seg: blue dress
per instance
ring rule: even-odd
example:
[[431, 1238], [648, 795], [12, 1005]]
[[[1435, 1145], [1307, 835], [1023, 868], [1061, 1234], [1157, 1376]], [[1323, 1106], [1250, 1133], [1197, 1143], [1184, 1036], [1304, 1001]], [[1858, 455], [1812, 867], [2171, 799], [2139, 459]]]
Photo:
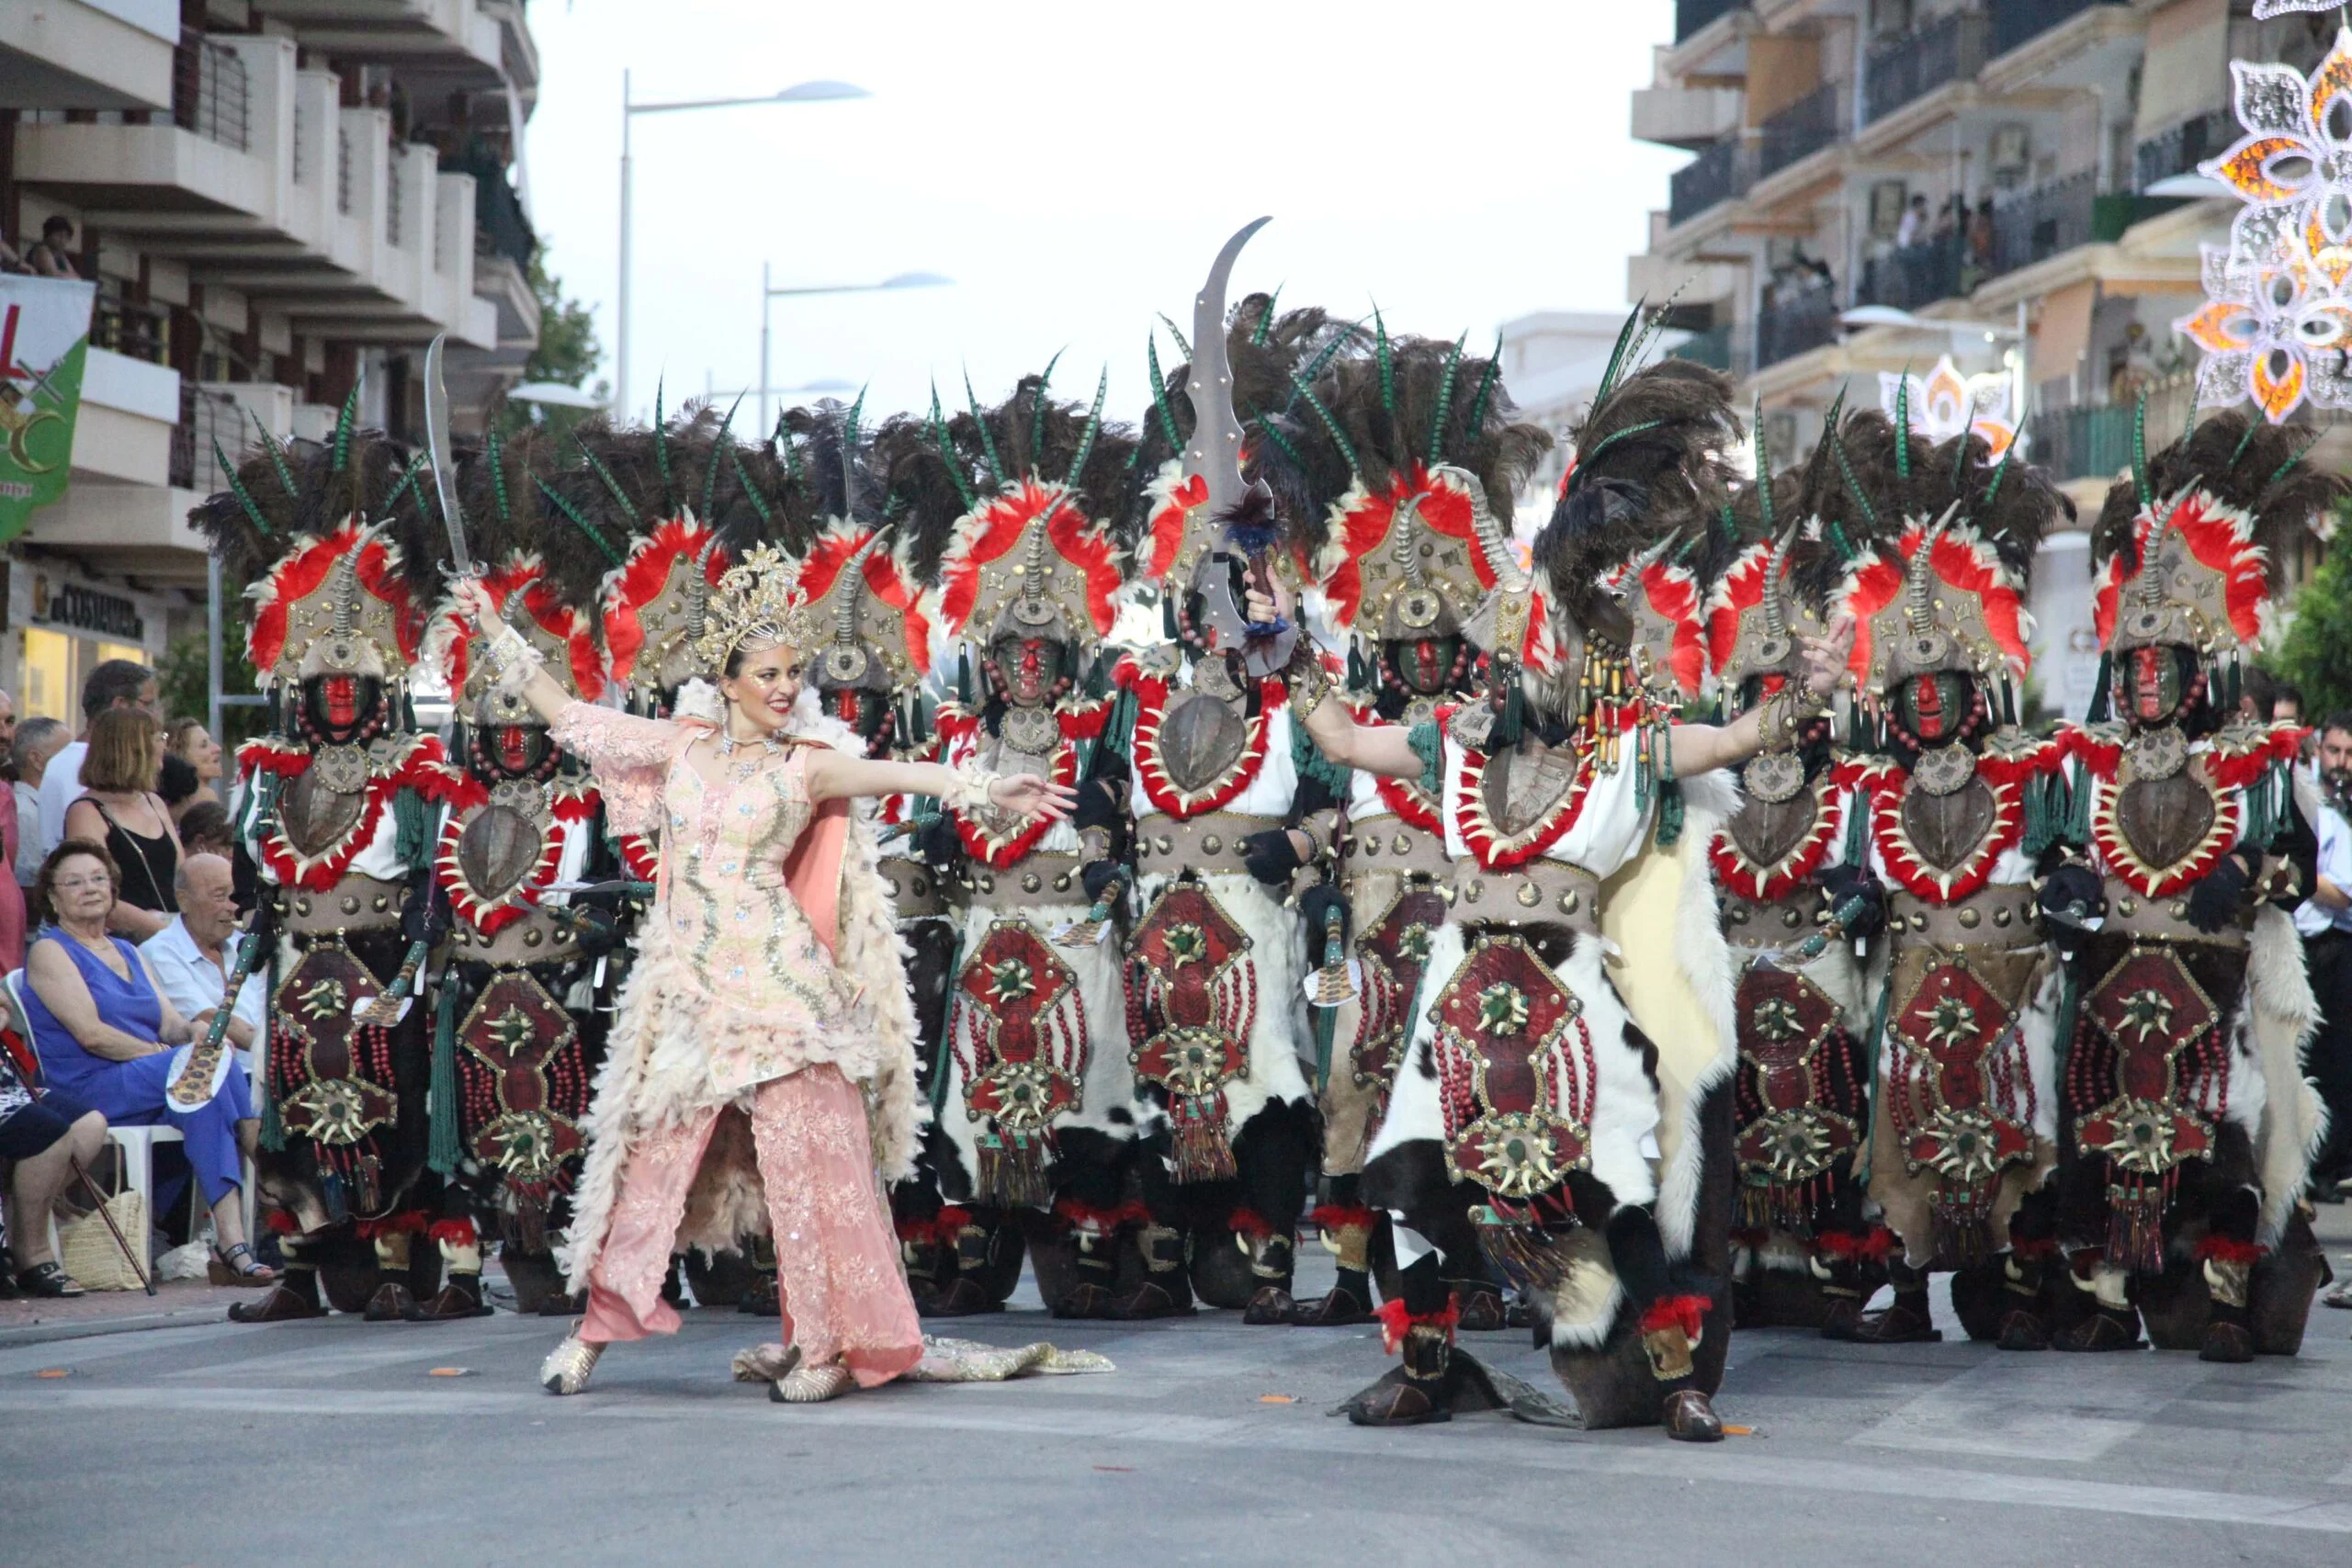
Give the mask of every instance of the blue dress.
[[[193, 1112], [169, 1107], [164, 1094], [174, 1052], [165, 1050], [130, 1061], [116, 1061], [88, 1052], [48, 1008], [28, 978], [23, 998], [44, 1083], [70, 1099], [100, 1111], [113, 1126], [169, 1124], [182, 1134], [187, 1156], [209, 1202], [218, 1202], [242, 1182], [242, 1161], [234, 1124], [253, 1115], [244, 1073], [231, 1071], [211, 1100]], [[101, 1021], [118, 1030], [150, 1041], [158, 1037], [163, 1006], [132, 944], [120, 937], [109, 938], [130, 970], [128, 980], [81, 942], [50, 927], [38, 933], [34, 942], [51, 942], [70, 957], [86, 985]]]

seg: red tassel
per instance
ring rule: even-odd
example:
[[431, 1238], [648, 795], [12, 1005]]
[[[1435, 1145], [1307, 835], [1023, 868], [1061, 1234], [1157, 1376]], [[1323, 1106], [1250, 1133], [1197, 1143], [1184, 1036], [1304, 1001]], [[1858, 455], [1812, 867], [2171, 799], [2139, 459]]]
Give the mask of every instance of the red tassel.
[[1654, 1303], [1642, 1314], [1639, 1329], [1645, 1334], [1677, 1326], [1681, 1328], [1687, 1339], [1695, 1344], [1701, 1338], [1704, 1316], [1713, 1304], [1708, 1296], [1681, 1295], [1661, 1298]]
[[478, 1246], [479, 1241], [478, 1232], [470, 1218], [444, 1219], [432, 1223], [428, 1228], [429, 1238], [435, 1242], [458, 1247]]
[[1255, 1211], [1243, 1206], [1232, 1212], [1227, 1220], [1228, 1228], [1253, 1242], [1261, 1241], [1274, 1234], [1275, 1228]]
[[1311, 1222], [1324, 1233], [1332, 1233], [1345, 1227], [1354, 1226], [1369, 1230], [1376, 1227], [1380, 1213], [1363, 1205], [1323, 1204], [1316, 1207], [1310, 1213]]
[[973, 1216], [970, 1211], [960, 1206], [948, 1204], [939, 1210], [933, 1222], [933, 1239], [942, 1243], [952, 1242], [962, 1229], [973, 1224]]
[[1066, 1197], [1057, 1201], [1053, 1210], [1054, 1217], [1076, 1231], [1104, 1235], [1113, 1235], [1127, 1224], [1148, 1217], [1140, 1213], [1140, 1204], [1134, 1201], [1109, 1207], [1092, 1206], [1074, 1198]]
[[1446, 1334], [1449, 1343], [1453, 1341], [1459, 1315], [1458, 1303], [1450, 1294], [1446, 1305], [1435, 1312], [1423, 1314], [1411, 1314], [1401, 1295], [1386, 1299], [1374, 1311], [1381, 1326], [1385, 1351], [1390, 1354], [1397, 1353], [1410, 1326], [1441, 1327]]
[[2015, 1258], [2024, 1262], [2046, 1258], [2056, 1254], [2060, 1248], [2056, 1238], [2024, 1239], [2012, 1236], [2010, 1251]]
[[282, 1235], [295, 1235], [300, 1234], [300, 1223], [289, 1212], [272, 1208], [265, 1213], [264, 1221], [268, 1229], [275, 1234]]
[[2192, 1256], [2199, 1261], [2209, 1259], [2232, 1264], [2252, 1265], [2260, 1259], [2266, 1249], [2256, 1242], [2236, 1240], [2225, 1236], [2210, 1234], [2197, 1244]]

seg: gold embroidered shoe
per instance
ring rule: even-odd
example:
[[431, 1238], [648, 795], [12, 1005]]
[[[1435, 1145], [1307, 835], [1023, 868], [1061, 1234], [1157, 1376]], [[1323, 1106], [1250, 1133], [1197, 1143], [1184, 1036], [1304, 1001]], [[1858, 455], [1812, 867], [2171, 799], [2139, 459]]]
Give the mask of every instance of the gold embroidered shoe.
[[538, 1380], [549, 1393], [559, 1395], [575, 1394], [584, 1390], [605, 1348], [603, 1344], [584, 1341], [575, 1325], [575, 1330], [543, 1360]]
[[773, 1383], [770, 1397], [773, 1402], [784, 1404], [813, 1404], [830, 1401], [847, 1392], [853, 1380], [848, 1369], [837, 1362], [820, 1366], [800, 1365]]

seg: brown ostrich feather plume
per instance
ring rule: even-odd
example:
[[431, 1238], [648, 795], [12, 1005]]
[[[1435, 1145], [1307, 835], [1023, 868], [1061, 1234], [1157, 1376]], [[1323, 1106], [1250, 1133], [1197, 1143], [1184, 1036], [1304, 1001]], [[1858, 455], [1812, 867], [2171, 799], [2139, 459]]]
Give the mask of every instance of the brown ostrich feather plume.
[[[2266, 548], [2271, 589], [2277, 592], [2303, 530], [2319, 515], [2352, 497], [2352, 481], [2309, 460], [2308, 449], [2321, 433], [2305, 423], [2274, 425], [2232, 410], [2207, 416], [2190, 432], [2148, 459], [2145, 478], [2159, 512], [2176, 497], [2193, 487], [2254, 516], [2254, 541]], [[2139, 569], [2133, 522], [2141, 507], [2138, 481], [2128, 474], [2109, 489], [2093, 529], [2093, 560], [2101, 564], [2120, 553], [2131, 572]]]

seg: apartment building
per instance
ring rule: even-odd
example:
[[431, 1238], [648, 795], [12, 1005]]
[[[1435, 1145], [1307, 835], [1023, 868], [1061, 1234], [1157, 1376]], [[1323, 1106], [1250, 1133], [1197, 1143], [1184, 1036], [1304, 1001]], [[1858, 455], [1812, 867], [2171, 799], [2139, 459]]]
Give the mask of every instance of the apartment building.
[[[2334, 36], [2334, 14], [2255, 21], [2245, 0], [1678, 0], [1675, 40], [1656, 50], [1653, 85], [1634, 95], [1633, 134], [1697, 154], [1672, 180], [1666, 210], [1652, 213], [1649, 251], [1629, 261], [1629, 295], [1673, 304], [1673, 321], [1693, 335], [1677, 351], [1732, 371], [1763, 404], [1771, 445], [1785, 454], [1816, 439], [1831, 399], [1878, 402], [1881, 372], [1924, 373], [1947, 353], [1963, 375], [1998, 374], [2009, 379], [2031, 457], [2052, 470], [2088, 515], [2129, 458], [2132, 410], [2145, 391], [2152, 443], [2168, 439], [2188, 421], [2197, 353], [2169, 327], [2201, 303], [2199, 243], [2225, 244], [2234, 197], [2196, 194], [2195, 167], [2235, 139], [2229, 62], [2233, 57], [2315, 65]], [[2082, 540], [2056, 542], [2036, 585], [2052, 707], [2088, 698], [2075, 600], [2088, 579]]]
[[20, 249], [55, 214], [74, 221], [76, 269], [98, 289], [68, 494], [7, 542], [7, 614], [0, 637], [0, 687], [17, 694], [18, 712], [67, 716], [85, 669], [119, 652], [155, 657], [171, 637], [202, 624], [209, 562], [187, 510], [220, 483], [213, 441], [234, 458], [258, 424], [278, 437], [324, 435], [355, 383], [366, 423], [420, 436], [422, 348], [447, 333], [453, 412], [460, 429], [479, 423], [537, 344], [539, 311], [526, 276], [536, 242], [514, 181], [538, 68], [522, 0], [26, 0], [0, 5], [0, 233]]

